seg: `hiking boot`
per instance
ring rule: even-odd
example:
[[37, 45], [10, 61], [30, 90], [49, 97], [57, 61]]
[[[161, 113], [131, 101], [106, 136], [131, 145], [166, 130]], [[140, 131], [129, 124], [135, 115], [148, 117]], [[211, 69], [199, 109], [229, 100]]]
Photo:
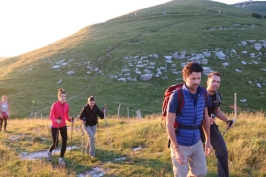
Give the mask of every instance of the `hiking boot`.
[[60, 157], [59, 160], [58, 164], [62, 167], [65, 167], [65, 163], [63, 159], [63, 158]]
[[48, 150], [47, 155], [47, 159], [48, 161], [52, 161], [52, 155]]
[[92, 159], [94, 159], [96, 157], [92, 155], [91, 158]]

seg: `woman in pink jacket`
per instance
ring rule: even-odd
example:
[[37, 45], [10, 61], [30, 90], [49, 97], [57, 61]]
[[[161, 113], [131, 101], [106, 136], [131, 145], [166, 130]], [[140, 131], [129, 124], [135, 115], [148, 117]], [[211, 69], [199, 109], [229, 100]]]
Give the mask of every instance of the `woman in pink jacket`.
[[65, 163], [63, 159], [66, 150], [67, 142], [67, 131], [66, 120], [70, 122], [71, 122], [71, 119], [68, 114], [69, 112], [69, 106], [67, 102], [66, 101], [66, 93], [63, 89], [59, 89], [58, 92], [58, 101], [54, 103], [53, 104], [51, 108], [50, 115], [49, 117], [52, 123], [51, 128], [52, 137], [53, 141], [53, 144], [51, 145], [47, 154], [47, 160], [50, 161], [52, 160], [52, 156], [51, 153], [58, 145], [58, 135], [60, 130], [61, 140], [62, 138], [62, 144], [60, 156], [59, 161], [59, 165], [64, 166], [65, 166]]

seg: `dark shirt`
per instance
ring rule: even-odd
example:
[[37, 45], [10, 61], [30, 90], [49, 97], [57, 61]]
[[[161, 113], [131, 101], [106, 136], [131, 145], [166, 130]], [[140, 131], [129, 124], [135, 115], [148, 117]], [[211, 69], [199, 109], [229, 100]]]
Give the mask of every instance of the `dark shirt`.
[[98, 119], [97, 115], [98, 116], [102, 119], [104, 118], [104, 113], [100, 110], [96, 104], [92, 107], [94, 108], [92, 110], [88, 104], [84, 106], [80, 114], [79, 118], [86, 121], [86, 126], [93, 126], [97, 124], [98, 123]]
[[210, 106], [208, 106], [208, 114], [210, 117], [212, 113], [213, 114], [216, 115], [216, 111], [217, 107], [220, 107], [221, 101], [221, 94], [217, 92], [216, 91], [213, 95], [209, 95], [211, 100], [212, 105]]
[[192, 98], [194, 102], [194, 105], [196, 105], [197, 100], [198, 96], [198, 92], [197, 92], [194, 94], [190, 93]]

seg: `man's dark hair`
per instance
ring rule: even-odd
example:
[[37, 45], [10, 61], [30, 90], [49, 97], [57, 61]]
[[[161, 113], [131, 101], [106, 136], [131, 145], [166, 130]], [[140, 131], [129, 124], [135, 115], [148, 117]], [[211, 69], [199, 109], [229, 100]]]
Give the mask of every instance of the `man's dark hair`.
[[208, 75], [208, 79], [212, 77], [214, 75], [219, 76], [221, 79], [221, 77], [218, 71], [215, 71], [213, 72]]
[[182, 73], [183, 77], [186, 78], [193, 72], [201, 72], [201, 74], [203, 73], [203, 69], [201, 65], [197, 63], [193, 62], [188, 62], [190, 63], [186, 63], [188, 64], [183, 68]]

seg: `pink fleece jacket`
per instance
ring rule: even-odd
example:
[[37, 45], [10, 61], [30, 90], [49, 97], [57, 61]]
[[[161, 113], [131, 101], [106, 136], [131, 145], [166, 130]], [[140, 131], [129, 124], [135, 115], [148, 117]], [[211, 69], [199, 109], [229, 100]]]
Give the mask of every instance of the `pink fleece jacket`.
[[[49, 117], [52, 122], [52, 125], [51, 126], [55, 128], [62, 127], [66, 126], [66, 121], [67, 119], [70, 123], [71, 121], [71, 119], [68, 114], [69, 112], [69, 106], [66, 102], [62, 104], [60, 101], [58, 101], [54, 103], [53, 104], [51, 108], [50, 115]], [[59, 125], [56, 121], [56, 119], [59, 117], [61, 117], [61, 121], [62, 121]]]

